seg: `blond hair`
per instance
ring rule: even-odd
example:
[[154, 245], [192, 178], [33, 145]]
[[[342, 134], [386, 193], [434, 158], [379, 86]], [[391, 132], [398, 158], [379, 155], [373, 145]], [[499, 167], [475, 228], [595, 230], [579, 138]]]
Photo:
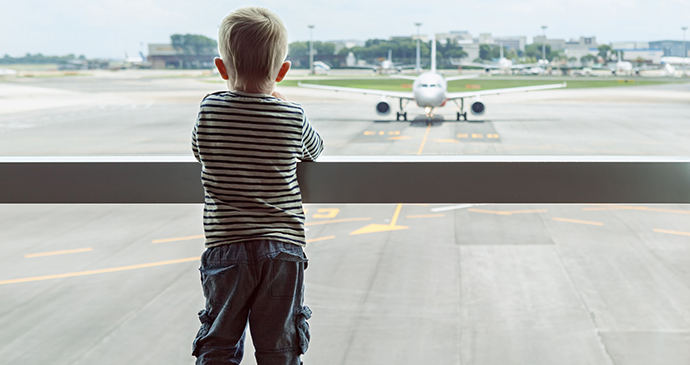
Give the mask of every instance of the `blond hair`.
[[235, 88], [245, 88], [249, 85], [255, 85], [261, 87], [269, 86], [276, 80], [279, 69], [287, 55], [287, 31], [282, 21], [276, 14], [265, 8], [257, 7], [243, 7], [234, 11], [224, 18], [219, 28], [219, 52]]

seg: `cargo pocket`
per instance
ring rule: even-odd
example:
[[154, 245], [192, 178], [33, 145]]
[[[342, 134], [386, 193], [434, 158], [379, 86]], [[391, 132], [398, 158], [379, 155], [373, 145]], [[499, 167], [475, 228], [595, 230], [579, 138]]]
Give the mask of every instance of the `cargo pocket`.
[[299, 354], [305, 354], [308, 349], [310, 338], [309, 323], [308, 325], [307, 320], [311, 318], [312, 312], [308, 306], [303, 306], [296, 316], [296, 323], [298, 340], [299, 350]]
[[192, 356], [198, 357], [200, 349], [203, 345], [203, 340], [208, 333], [213, 322], [213, 320], [208, 314], [207, 310], [203, 308], [198, 314], [201, 326], [193, 342]]

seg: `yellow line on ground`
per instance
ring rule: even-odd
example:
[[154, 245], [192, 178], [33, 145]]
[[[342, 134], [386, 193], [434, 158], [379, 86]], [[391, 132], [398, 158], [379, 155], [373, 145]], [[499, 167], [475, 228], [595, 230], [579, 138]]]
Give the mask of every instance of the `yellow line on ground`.
[[426, 129], [426, 131], [419, 149], [417, 153], [417, 155], [421, 155], [422, 152], [428, 137], [430, 131], [431, 125], [429, 124]]
[[164, 261], [134, 265], [125, 266], [106, 269], [92, 270], [59, 274], [32, 277], [16, 279], [4, 280], [0, 281], [0, 285], [47, 280], [90, 275], [123, 271], [145, 268], [160, 266], [193, 261], [198, 261], [201, 257], [192, 257], [181, 259]]
[[177, 237], [173, 238], [161, 239], [153, 240], [152, 243], [160, 243], [177, 241], [188, 240], [204, 238], [204, 235], [196, 235], [194, 236]]
[[324, 221], [310, 222], [305, 224], [305, 226], [322, 225], [320, 224], [338, 223], [345, 222], [358, 221], [371, 220], [371, 218], [369, 217], [363, 217], [361, 218], [353, 218], [341, 219]]
[[78, 249], [66, 250], [47, 252], [30, 254], [26, 254], [24, 258], [32, 258], [37, 257], [50, 256], [68, 254], [75, 253], [92, 251], [94, 249], [92, 248], [82, 248]]
[[307, 238], [306, 243], [316, 242], [326, 240], [334, 239], [336, 237], [334, 236], [326, 236], [324, 237], [316, 238], [312, 239], [308, 239]]
[[671, 230], [659, 229], [656, 228], [652, 231], [659, 233], [665, 233], [670, 234], [681, 235], [690, 236], [690, 232], [678, 231]]
[[407, 215], [406, 218], [423, 218], [440, 217], [445, 217], [445, 214], [428, 214], [426, 215]]
[[588, 221], [562, 218], [553, 217], [552, 220], [557, 221], [573, 223], [583, 224], [601, 226], [605, 225], [601, 222]]
[[398, 204], [395, 211], [393, 218], [391, 220], [390, 226], [395, 226], [395, 222], [396, 223], [398, 218], [403, 204]]

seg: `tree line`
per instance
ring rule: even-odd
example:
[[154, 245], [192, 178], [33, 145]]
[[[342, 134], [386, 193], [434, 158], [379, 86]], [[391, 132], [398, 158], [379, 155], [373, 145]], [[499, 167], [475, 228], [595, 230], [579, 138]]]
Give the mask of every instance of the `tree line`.
[[65, 63], [74, 60], [86, 60], [86, 57], [83, 55], [78, 56], [78, 57], [73, 54], [69, 54], [64, 56], [46, 56], [40, 53], [34, 54], [27, 53], [24, 57], [13, 57], [9, 55], [5, 54], [3, 58], [0, 58], [0, 64], [44, 64]]

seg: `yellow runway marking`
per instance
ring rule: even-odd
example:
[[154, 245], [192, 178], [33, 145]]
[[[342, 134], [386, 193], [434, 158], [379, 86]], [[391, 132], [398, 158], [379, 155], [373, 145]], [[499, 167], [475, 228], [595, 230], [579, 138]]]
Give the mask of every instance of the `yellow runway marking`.
[[405, 140], [413, 138], [410, 136], [397, 136], [395, 137], [389, 137], [388, 140]]
[[441, 217], [445, 217], [445, 214], [428, 214], [426, 215], [407, 215], [406, 218], [424, 218]]
[[421, 155], [430, 131], [431, 125], [428, 125], [426, 129], [426, 131], [419, 149], [417, 153], [417, 155]]
[[458, 143], [460, 142], [454, 139], [436, 139], [433, 141], [440, 143]]
[[172, 238], [162, 239], [153, 240], [152, 243], [160, 243], [178, 241], [186, 240], [199, 239], [204, 238], [204, 235], [197, 235], [193, 236], [177, 237]]
[[307, 238], [306, 243], [316, 242], [326, 240], [334, 239], [336, 237], [334, 236], [326, 236], [324, 237], [316, 238], [312, 239], [308, 239]]
[[314, 213], [313, 218], [335, 218], [339, 212], [341, 210], [337, 208], [321, 208], [316, 211], [320, 214], [315, 214]]
[[408, 229], [410, 227], [404, 226], [397, 226], [396, 224], [402, 208], [403, 204], [398, 204], [395, 211], [390, 224], [385, 225], [381, 224], [371, 224], [350, 233], [350, 235], [355, 235], [360, 234], [380, 232], [396, 230]]
[[588, 221], [571, 219], [554, 217], [552, 220], [557, 221], [573, 223], [583, 224], [601, 226], [605, 225], [601, 222]]
[[5, 280], [0, 281], [0, 285], [47, 280], [90, 275], [123, 271], [145, 268], [160, 266], [193, 261], [199, 261], [200, 257], [192, 257], [183, 259], [163, 261], [143, 264], [118, 267], [106, 269], [84, 271], [42, 276]]
[[658, 212], [672, 213], [685, 214], [690, 214], [690, 210], [666, 209], [660, 208], [656, 208], [640, 206], [605, 206], [601, 207], [597, 207], [583, 208], [583, 211], [594, 211], [617, 210], [638, 210]]
[[514, 214], [533, 213], [538, 213], [547, 212], [547, 210], [545, 209], [528, 210], [506, 211], [496, 211], [481, 209], [473, 208], [469, 208], [468, 211], [483, 213], [493, 214], [500, 215], [510, 215]]
[[322, 225], [320, 224], [338, 223], [345, 222], [358, 221], [371, 220], [371, 218], [369, 217], [364, 217], [362, 218], [353, 218], [341, 219], [325, 221], [310, 222], [305, 224], [305, 226]]
[[33, 258], [37, 257], [50, 256], [68, 254], [75, 253], [92, 251], [94, 249], [92, 248], [82, 248], [78, 249], [66, 250], [47, 252], [30, 254], [26, 254], [24, 258]]
[[690, 236], [690, 232], [678, 231], [671, 230], [659, 229], [656, 228], [652, 231], [659, 233], [665, 233], [670, 234], [681, 235]]
[[457, 138], [468, 138], [469, 135], [466, 133], [460, 133], [462, 134], [457, 134]]

